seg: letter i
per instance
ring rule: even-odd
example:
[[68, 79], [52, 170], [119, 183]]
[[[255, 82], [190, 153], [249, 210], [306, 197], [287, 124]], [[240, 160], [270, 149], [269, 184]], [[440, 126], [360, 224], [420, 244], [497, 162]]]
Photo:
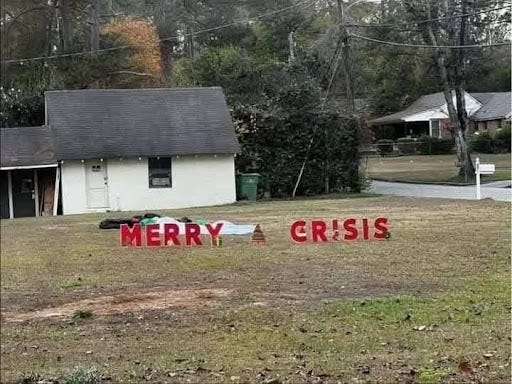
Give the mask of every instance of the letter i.
[[363, 238], [364, 240], [368, 240], [369, 238], [369, 230], [368, 219], [364, 218], [366, 219], [361, 220], [363, 221]]
[[332, 239], [335, 241], [339, 241], [339, 237], [340, 235], [338, 227], [338, 220], [336, 219], [335, 218], [332, 222], [333, 234]]

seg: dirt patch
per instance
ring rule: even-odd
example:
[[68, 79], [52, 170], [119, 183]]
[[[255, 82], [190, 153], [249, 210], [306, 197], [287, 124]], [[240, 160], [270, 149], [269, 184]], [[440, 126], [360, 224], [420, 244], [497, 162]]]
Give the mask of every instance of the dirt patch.
[[94, 316], [105, 316], [129, 312], [135, 312], [145, 310], [158, 310], [175, 307], [197, 308], [217, 305], [220, 299], [226, 298], [232, 291], [224, 289], [185, 289], [183, 290], [172, 290], [149, 292], [138, 292], [126, 294], [110, 295], [87, 299], [80, 300], [55, 307], [29, 312], [12, 312], [4, 314], [4, 320], [12, 322], [20, 322], [30, 320], [50, 318], [64, 318], [69, 319], [76, 310], [86, 310], [91, 311]]

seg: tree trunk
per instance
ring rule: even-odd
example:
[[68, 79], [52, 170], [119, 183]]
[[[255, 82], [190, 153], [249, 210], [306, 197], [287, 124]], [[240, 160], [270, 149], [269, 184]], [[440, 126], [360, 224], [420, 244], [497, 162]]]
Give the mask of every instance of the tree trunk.
[[[473, 178], [474, 172], [473, 164], [471, 160], [470, 149], [466, 143], [466, 135], [468, 131], [468, 118], [465, 103], [465, 74], [464, 49], [460, 49], [456, 51], [457, 58], [455, 69], [455, 77], [456, 87], [455, 87], [457, 107], [457, 114], [461, 127], [458, 140], [461, 142], [456, 146], [460, 149], [462, 161], [462, 165], [459, 170], [459, 175], [464, 177], [466, 182]], [[462, 46], [466, 44], [466, 17], [462, 17], [461, 22], [458, 42], [454, 35], [452, 40]], [[466, 15], [467, 11], [467, 0], [462, 0], [461, 13]]]
[[[453, 129], [457, 156], [457, 165], [459, 168], [459, 174], [464, 176], [465, 180], [468, 181], [474, 177], [474, 168], [471, 160], [469, 148], [466, 141], [467, 115], [465, 107], [463, 74], [458, 61], [456, 64], [456, 69], [458, 76], [453, 76], [456, 81], [455, 92], [457, 108], [454, 106], [453, 99], [452, 88], [448, 71], [448, 66], [446, 54], [442, 48], [434, 48], [434, 58], [438, 68], [444, 96], [446, 101], [450, 121]], [[434, 46], [438, 46], [438, 39], [431, 23], [425, 23], [424, 28], [424, 39]], [[432, 14], [430, 4], [427, 4], [427, 18], [431, 20]], [[459, 56], [463, 60], [463, 52], [459, 52]], [[449, 34], [453, 34], [450, 26], [448, 29]], [[465, 33], [465, 29], [461, 28], [462, 32]]]
[[288, 38], [289, 42], [289, 50], [288, 63], [292, 63], [295, 59], [294, 48], [294, 31], [290, 31], [289, 34]]

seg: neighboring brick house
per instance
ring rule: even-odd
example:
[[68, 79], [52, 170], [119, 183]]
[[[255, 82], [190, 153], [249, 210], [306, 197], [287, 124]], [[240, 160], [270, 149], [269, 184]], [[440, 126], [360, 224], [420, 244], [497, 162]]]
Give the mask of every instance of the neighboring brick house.
[[471, 95], [481, 103], [482, 107], [474, 114], [470, 118], [470, 132], [473, 133], [489, 132], [490, 134], [494, 134], [500, 130], [508, 120], [510, 123], [511, 115], [511, 92], [498, 92], [496, 93], [472, 93]]
[[[412, 137], [427, 135], [434, 137], [451, 137], [452, 132], [443, 92], [436, 93], [422, 96], [403, 111], [369, 121], [369, 122], [378, 137], [378, 131], [386, 129], [392, 132], [389, 138]], [[468, 113], [470, 122], [469, 134], [484, 132], [495, 133], [511, 118], [511, 92], [492, 92], [490, 93], [465, 93], [466, 109]], [[453, 92], [454, 103], [455, 105], [455, 96]]]

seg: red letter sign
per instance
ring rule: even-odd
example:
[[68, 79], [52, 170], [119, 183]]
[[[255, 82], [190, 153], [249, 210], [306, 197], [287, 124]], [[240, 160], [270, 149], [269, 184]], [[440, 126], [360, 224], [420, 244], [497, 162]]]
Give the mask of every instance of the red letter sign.
[[134, 246], [133, 242], [135, 241], [135, 246], [140, 247], [142, 242], [141, 239], [141, 231], [140, 224], [134, 224], [132, 229], [126, 224], [121, 224], [120, 229], [120, 241], [122, 246]]
[[320, 220], [318, 221], [313, 221], [311, 222], [312, 228], [312, 241], [314, 242], [318, 242], [320, 238], [321, 242], [327, 242], [327, 238], [325, 234], [327, 227], [325, 222]]
[[298, 220], [300, 221], [296, 221], [291, 225], [290, 229], [290, 233], [292, 240], [299, 243], [306, 242], [307, 240], [307, 236], [305, 232], [305, 228], [306, 222], [302, 220]]
[[167, 245], [180, 245], [180, 242], [178, 238], [179, 232], [179, 228], [177, 224], [171, 223], [165, 223], [164, 226], [164, 244]]
[[386, 238], [388, 232], [387, 227], [388, 218], [382, 218], [382, 217], [376, 219], [374, 225], [376, 231], [375, 232], [374, 237], [377, 239], [381, 239]]
[[149, 247], [160, 246], [159, 224], [148, 224], [146, 227], [146, 245]]
[[223, 223], [216, 223], [218, 224], [214, 227], [211, 226], [209, 223], [205, 225], [212, 239], [213, 239], [218, 237], [223, 226]]
[[346, 232], [344, 236], [344, 239], [349, 241], [352, 240], [356, 240], [358, 237], [358, 232], [356, 226], [355, 228], [356, 220], [354, 219], [348, 219], [344, 221], [343, 226]]
[[185, 231], [186, 245], [192, 245], [192, 243], [195, 243], [195, 245], [202, 245], [200, 237], [200, 227], [198, 224], [190, 223], [186, 223], [185, 226]]

